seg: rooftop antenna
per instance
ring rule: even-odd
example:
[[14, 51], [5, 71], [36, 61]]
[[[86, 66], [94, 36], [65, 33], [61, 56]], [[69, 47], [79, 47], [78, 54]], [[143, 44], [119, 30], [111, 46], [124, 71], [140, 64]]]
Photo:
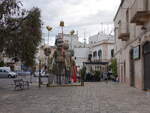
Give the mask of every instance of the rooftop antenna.
[[107, 26], [107, 35], [109, 32], [109, 23]]
[[85, 36], [86, 34], [84, 31], [84, 47], [85, 49], [86, 40]]
[[113, 34], [114, 29], [111, 29], [110, 33], [107, 35], [110, 36], [108, 39], [109, 41], [110, 39], [112, 32]]
[[101, 23], [101, 31], [103, 34], [103, 23]]

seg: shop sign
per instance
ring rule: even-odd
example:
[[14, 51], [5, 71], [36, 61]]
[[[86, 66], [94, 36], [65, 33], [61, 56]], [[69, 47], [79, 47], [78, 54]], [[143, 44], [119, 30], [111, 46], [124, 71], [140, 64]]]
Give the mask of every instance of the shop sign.
[[133, 48], [133, 59], [136, 59], [134, 60], [139, 59], [140, 59], [140, 45], [139, 45]]

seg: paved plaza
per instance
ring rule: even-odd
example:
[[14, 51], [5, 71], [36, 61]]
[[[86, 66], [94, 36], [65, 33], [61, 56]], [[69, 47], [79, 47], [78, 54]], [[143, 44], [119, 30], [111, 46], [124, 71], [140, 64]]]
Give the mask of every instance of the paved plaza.
[[29, 90], [15, 91], [13, 90], [12, 86], [7, 87], [3, 87], [1, 83], [2, 83], [0, 79], [0, 113], [150, 113], [150, 94], [142, 91], [138, 89], [132, 88], [129, 87], [118, 83], [109, 82], [107, 83], [103, 82], [91, 83], [85, 83], [85, 87], [55, 87], [47, 88], [43, 86], [39, 89], [37, 85], [32, 85]]

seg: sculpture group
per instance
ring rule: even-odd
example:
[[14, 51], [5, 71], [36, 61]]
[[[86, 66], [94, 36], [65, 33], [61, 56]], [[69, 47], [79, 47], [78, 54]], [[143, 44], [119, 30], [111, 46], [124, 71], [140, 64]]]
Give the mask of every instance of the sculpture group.
[[[54, 83], [52, 82], [55, 81], [55, 83], [59, 85], [66, 84], [72, 84], [70, 83], [75, 82], [77, 81], [76, 74], [76, 67], [75, 62], [73, 58], [73, 53], [70, 49], [69, 51], [69, 44], [66, 42], [64, 42], [63, 38], [57, 38], [55, 42], [56, 48], [56, 50], [55, 50], [53, 55], [48, 57], [48, 74], [49, 72], [48, 81], [48, 86], [49, 86]], [[51, 77], [53, 73], [53, 75], [55, 76]]]

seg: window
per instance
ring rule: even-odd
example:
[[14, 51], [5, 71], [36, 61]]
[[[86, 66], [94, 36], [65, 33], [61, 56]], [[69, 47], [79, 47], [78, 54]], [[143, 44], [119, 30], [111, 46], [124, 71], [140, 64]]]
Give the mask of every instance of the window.
[[88, 60], [91, 61], [92, 55], [93, 54], [89, 54], [88, 56]]
[[114, 49], [112, 49], [111, 52], [111, 57], [114, 57]]
[[93, 53], [93, 57], [96, 57], [97, 55], [97, 51], [94, 51]]
[[98, 52], [99, 59], [100, 58], [102, 58], [102, 52], [101, 48]]
[[5, 70], [3, 70], [3, 72], [8, 72]]
[[126, 29], [128, 33], [129, 31], [129, 7], [126, 12], [126, 22], [127, 24], [126, 25]]

